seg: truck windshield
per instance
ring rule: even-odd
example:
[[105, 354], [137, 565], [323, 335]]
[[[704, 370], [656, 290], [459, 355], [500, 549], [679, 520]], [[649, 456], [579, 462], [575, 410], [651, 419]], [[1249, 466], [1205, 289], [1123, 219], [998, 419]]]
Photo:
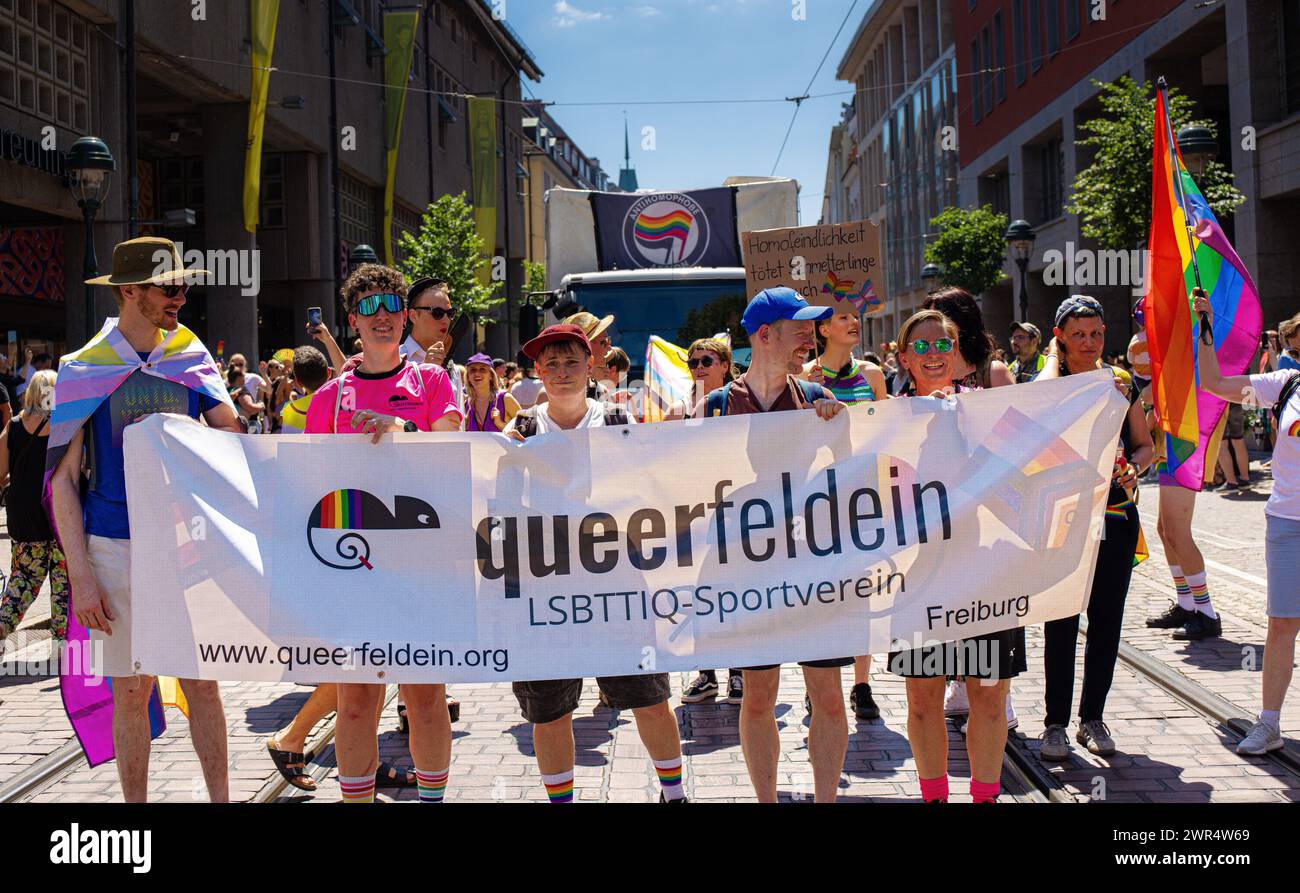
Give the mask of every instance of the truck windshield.
[[652, 335], [656, 335], [684, 348], [696, 339], [710, 337], [721, 332], [730, 332], [734, 349], [748, 344], [739, 320], [746, 305], [745, 280], [739, 277], [735, 279], [719, 279], [654, 283], [625, 283], [577, 284], [572, 289], [577, 303], [597, 317], [613, 314], [616, 318], [610, 334], [613, 343], [627, 353], [632, 364], [630, 379], [634, 381], [643, 377], [647, 346]]

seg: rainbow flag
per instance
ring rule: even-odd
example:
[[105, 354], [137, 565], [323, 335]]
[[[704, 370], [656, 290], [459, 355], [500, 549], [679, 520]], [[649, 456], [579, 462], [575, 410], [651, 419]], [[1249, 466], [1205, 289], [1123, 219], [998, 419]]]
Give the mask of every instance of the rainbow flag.
[[[1198, 389], [1196, 365], [1200, 326], [1191, 309], [1190, 292], [1196, 285], [1193, 257], [1213, 309], [1214, 347], [1224, 376], [1243, 374], [1255, 352], [1262, 329], [1262, 313], [1256, 287], [1183, 162], [1170, 126], [1163, 87], [1157, 92], [1154, 127], [1152, 213], [1149, 241], [1149, 264], [1144, 301], [1146, 331], [1156, 410], [1166, 438], [1166, 468], [1181, 487], [1201, 491], [1208, 466], [1207, 451], [1221, 426], [1226, 402]], [[1192, 232], [1189, 247], [1188, 226]]]
[[[182, 325], [170, 332], [158, 331], [158, 343], [143, 361], [117, 328], [117, 318], [109, 318], [98, 334], [81, 349], [61, 358], [56, 385], [46, 463], [45, 502], [49, 509], [49, 480], [72, 439], [102, 403], [136, 370], [177, 382], [234, 408], [212, 356], [193, 332]], [[66, 713], [91, 767], [114, 759], [111, 682], [97, 675], [90, 659], [89, 632], [70, 614], [65, 654], [74, 657], [60, 661], [60, 689]], [[161, 680], [165, 699], [157, 686], [148, 703], [152, 738], [165, 731], [164, 702], [187, 709], [182, 691], [169, 680]]]
[[638, 218], [634, 227], [635, 239], [656, 246], [662, 242], [668, 242], [669, 260], [679, 259], [684, 246], [689, 238], [694, 221], [693, 216], [682, 208], [661, 216], [653, 216], [642, 213]]

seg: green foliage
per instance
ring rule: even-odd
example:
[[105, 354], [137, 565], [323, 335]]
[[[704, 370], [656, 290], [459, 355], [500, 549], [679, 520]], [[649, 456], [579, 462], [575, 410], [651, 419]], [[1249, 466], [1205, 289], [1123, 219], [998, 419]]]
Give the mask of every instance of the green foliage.
[[708, 338], [723, 332], [730, 332], [732, 350], [749, 346], [748, 335], [739, 322], [749, 301], [743, 293], [721, 295], [703, 306], [690, 310], [677, 334], [676, 344], [686, 349], [696, 339]]
[[530, 261], [525, 259], [523, 263], [525, 274], [525, 294], [531, 293], [542, 292], [546, 290], [546, 267], [544, 263]]
[[1005, 278], [1002, 266], [1007, 253], [1005, 234], [1008, 223], [1006, 215], [995, 213], [988, 204], [980, 208], [967, 209], [948, 207], [930, 221], [930, 228], [938, 233], [933, 242], [926, 246], [924, 256], [926, 262], [940, 264], [944, 267], [943, 284], [961, 287], [975, 296], [992, 288]]
[[457, 313], [467, 313], [475, 324], [482, 325], [493, 321], [492, 310], [505, 300], [502, 281], [488, 281], [486, 285], [479, 279], [479, 270], [485, 262], [491, 264], [491, 259], [484, 256], [484, 243], [477, 233], [473, 210], [462, 193], [454, 196], [446, 195], [429, 205], [423, 214], [419, 233], [403, 232], [400, 242], [405, 258], [398, 267], [409, 280], [425, 277], [441, 278], [448, 282], [451, 302]]
[[[1149, 234], [1152, 194], [1155, 94], [1149, 81], [1139, 84], [1126, 74], [1114, 83], [1092, 82], [1099, 90], [1103, 114], [1080, 122], [1076, 129], [1085, 136], [1078, 140], [1079, 145], [1097, 149], [1093, 164], [1077, 173], [1066, 210], [1080, 216], [1081, 234], [1097, 240], [1102, 249], [1127, 250], [1145, 244]], [[1246, 199], [1232, 184], [1233, 175], [1219, 161], [1212, 161], [1195, 180], [1216, 216], [1229, 215]], [[1195, 101], [1172, 87], [1167, 90], [1168, 113], [1173, 133], [1190, 124], [1205, 126], [1218, 135], [1213, 121], [1194, 119]]]

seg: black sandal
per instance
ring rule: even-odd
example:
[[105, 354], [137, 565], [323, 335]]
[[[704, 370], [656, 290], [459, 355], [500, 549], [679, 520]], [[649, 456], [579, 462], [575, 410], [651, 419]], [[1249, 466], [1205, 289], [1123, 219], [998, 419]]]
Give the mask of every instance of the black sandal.
[[407, 713], [407, 708], [405, 704], [397, 704], [397, 710], [398, 722], [397, 731], [401, 734], [409, 734], [409, 723]]
[[278, 771], [289, 784], [301, 790], [308, 791], [315, 791], [317, 787], [316, 781], [305, 772], [306, 758], [303, 753], [279, 750], [272, 747], [268, 744], [268, 751]]
[[375, 776], [376, 788], [393, 788], [416, 787], [418, 782], [413, 771], [399, 768], [387, 763], [381, 762]]

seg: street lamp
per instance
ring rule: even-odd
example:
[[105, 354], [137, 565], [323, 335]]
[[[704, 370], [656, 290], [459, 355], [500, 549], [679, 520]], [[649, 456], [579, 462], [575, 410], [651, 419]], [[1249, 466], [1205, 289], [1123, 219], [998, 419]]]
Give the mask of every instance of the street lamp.
[[1020, 321], [1028, 321], [1028, 293], [1027, 270], [1029, 260], [1031, 256], [1036, 233], [1033, 228], [1026, 220], [1018, 219], [1011, 223], [1006, 232], [1005, 237], [1013, 259], [1019, 268], [1021, 279], [1020, 302]]
[[366, 244], [359, 244], [352, 249], [349, 254], [349, 265], [352, 270], [365, 263], [370, 263], [379, 264], [379, 259], [373, 247]]
[[933, 263], [928, 263], [921, 269], [921, 280], [927, 294], [933, 294], [939, 287], [942, 283], [942, 278], [944, 273], [944, 269], [941, 265]]
[[1218, 143], [1209, 128], [1197, 125], [1190, 125], [1179, 129], [1176, 139], [1179, 151], [1194, 177], [1200, 177], [1204, 172], [1205, 166], [1217, 157], [1219, 150]]
[[[108, 191], [111, 172], [115, 170], [116, 164], [106, 144], [96, 137], [82, 137], [75, 141], [70, 148], [66, 162], [69, 186], [75, 201], [82, 211], [85, 224], [85, 241], [83, 271], [83, 281], [93, 279], [98, 275], [93, 222], [96, 215], [102, 206]], [[95, 310], [94, 286], [85, 285], [86, 316], [86, 334], [89, 339], [98, 329]]]

